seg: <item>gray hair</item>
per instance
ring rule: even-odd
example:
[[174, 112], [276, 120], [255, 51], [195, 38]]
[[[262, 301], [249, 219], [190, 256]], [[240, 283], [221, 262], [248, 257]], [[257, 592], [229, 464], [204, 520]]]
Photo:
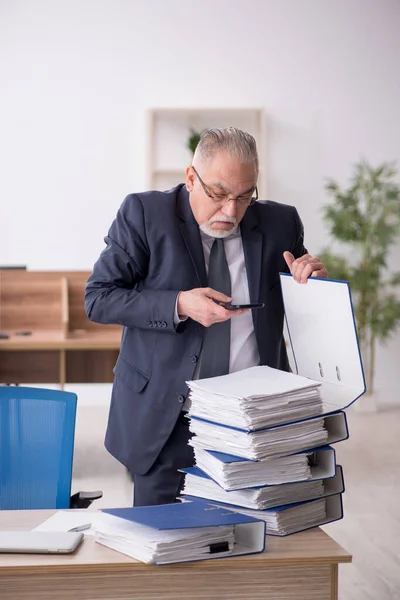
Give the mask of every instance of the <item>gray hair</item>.
[[193, 159], [193, 163], [202, 162], [209, 162], [215, 155], [218, 151], [225, 151], [232, 158], [236, 158], [242, 163], [254, 163], [258, 172], [259, 164], [256, 142], [253, 136], [246, 132], [234, 127], [229, 127], [224, 129], [216, 128], [204, 130], [201, 135], [200, 140], [196, 148]]

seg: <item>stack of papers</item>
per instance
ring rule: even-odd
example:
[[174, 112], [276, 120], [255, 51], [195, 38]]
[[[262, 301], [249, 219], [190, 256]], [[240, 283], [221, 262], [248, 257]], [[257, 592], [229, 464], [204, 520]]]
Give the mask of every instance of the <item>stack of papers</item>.
[[262, 519], [266, 522], [268, 535], [274, 535], [283, 536], [288, 535], [314, 527], [342, 518], [343, 513], [341, 493], [326, 498], [322, 498], [298, 504], [291, 504], [265, 510], [259, 511], [230, 506], [229, 509], [237, 511], [245, 515], [252, 516], [257, 515], [257, 519]]
[[193, 467], [185, 470], [186, 474], [183, 494], [190, 496], [195, 496], [223, 503], [230, 504], [257, 510], [262, 510], [291, 502], [298, 502], [321, 497], [324, 491], [323, 480], [302, 482], [262, 487], [231, 491], [227, 491], [222, 488], [197, 467]]
[[263, 510], [289, 504], [303, 502], [344, 492], [344, 480], [341, 466], [337, 464], [334, 477], [287, 484], [267, 486], [257, 488], [229, 491], [223, 489], [207, 475], [197, 467], [185, 468], [186, 477], [183, 493], [188, 496], [194, 496], [227, 504], [257, 510]]
[[249, 432], [220, 425], [195, 418], [191, 418], [190, 425], [190, 431], [197, 436], [189, 444], [207, 449], [231, 454], [252, 460], [284, 456], [323, 445], [330, 442], [324, 418], [316, 418], [305, 421]]
[[[187, 474], [184, 492], [186, 496], [206, 498], [243, 511], [252, 510], [267, 523], [267, 534], [284, 535], [343, 518], [341, 496], [344, 485], [330, 486], [332, 480], [344, 481], [337, 475], [342, 471], [332, 458], [333, 449], [325, 451], [325, 459], [315, 461], [316, 448], [319, 454], [325, 446], [347, 439], [348, 429], [344, 409], [366, 391], [348, 283], [310, 278], [306, 286], [298, 285], [289, 274], [280, 274], [287, 329], [299, 375], [263, 366], [256, 367], [219, 377], [189, 382], [188, 415], [193, 436], [190, 441], [195, 451], [196, 467], [184, 470]], [[303, 462], [304, 457], [308, 458], [308, 465]], [[327, 473], [333, 465], [333, 473]]]
[[308, 480], [311, 476], [311, 470], [309, 462], [310, 453], [301, 453], [294, 455], [257, 461], [250, 461], [233, 455], [211, 451], [196, 447], [194, 439], [195, 464], [225, 490], [235, 490], [261, 486]]
[[189, 531], [181, 529], [161, 531], [136, 523], [128, 523], [115, 517], [105, 515], [101, 524], [99, 523], [96, 529], [96, 541], [104, 545], [145, 563], [167, 564], [173, 562], [180, 562], [186, 560], [197, 560], [210, 553], [212, 545], [220, 544], [227, 549], [220, 553], [219, 557], [231, 555], [234, 543], [234, 526], [218, 527], [209, 527], [206, 532], [203, 528], [194, 528]]
[[164, 564], [216, 558], [259, 552], [265, 548], [265, 524], [263, 520], [257, 519], [197, 499], [193, 501], [165, 505], [103, 510], [100, 518], [96, 520], [94, 527], [97, 542], [145, 563]]
[[189, 399], [189, 416], [193, 416], [231, 427], [252, 431], [285, 423], [290, 423], [316, 416], [321, 414], [323, 410], [320, 390], [321, 382], [266, 366], [257, 366], [223, 376], [187, 382], [190, 390]]
[[267, 527], [268, 535], [287, 535], [295, 532], [300, 528], [304, 530], [318, 525], [326, 520], [326, 499], [321, 498], [316, 500], [298, 504], [278, 507], [261, 511], [257, 511], [239, 508], [242, 514], [252, 515], [257, 514], [257, 518], [265, 520]]
[[303, 452], [293, 455], [256, 461], [250, 461], [240, 457], [224, 453], [206, 450], [196, 446], [196, 437], [193, 441], [196, 466], [223, 488], [228, 491], [271, 485], [275, 485], [303, 481], [310, 479], [321, 479], [335, 476], [335, 450], [328, 446], [317, 449], [313, 451]]

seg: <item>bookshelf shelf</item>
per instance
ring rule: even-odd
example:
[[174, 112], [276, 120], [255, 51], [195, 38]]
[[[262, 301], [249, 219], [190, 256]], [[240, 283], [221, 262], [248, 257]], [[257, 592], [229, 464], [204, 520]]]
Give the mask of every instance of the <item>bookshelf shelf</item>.
[[256, 138], [260, 163], [260, 170], [258, 186], [260, 197], [265, 199], [267, 193], [265, 171], [265, 145], [266, 139], [264, 110], [259, 108], [211, 108], [172, 108], [153, 108], [148, 111], [148, 162], [147, 185], [149, 189], [166, 190], [185, 180], [185, 168], [191, 163], [192, 156], [190, 151], [187, 147], [187, 142], [191, 129], [199, 131], [209, 127], [223, 127], [234, 126], [249, 132]]

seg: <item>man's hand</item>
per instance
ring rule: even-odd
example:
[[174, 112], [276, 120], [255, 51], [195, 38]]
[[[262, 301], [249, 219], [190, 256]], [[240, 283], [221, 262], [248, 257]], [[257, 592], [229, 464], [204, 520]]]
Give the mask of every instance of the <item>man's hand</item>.
[[296, 260], [291, 252], [286, 251], [282, 254], [294, 279], [299, 283], [307, 283], [308, 277], [317, 277], [324, 278], [328, 277], [327, 271], [324, 265], [318, 257], [311, 256], [310, 254], [306, 254], [297, 259]]
[[248, 310], [228, 310], [213, 301], [215, 300], [221, 302], [230, 302], [231, 298], [211, 288], [197, 288], [182, 292], [178, 296], [177, 308], [179, 317], [189, 317], [206, 327], [208, 327], [215, 323], [225, 321], [232, 317], [241, 315]]

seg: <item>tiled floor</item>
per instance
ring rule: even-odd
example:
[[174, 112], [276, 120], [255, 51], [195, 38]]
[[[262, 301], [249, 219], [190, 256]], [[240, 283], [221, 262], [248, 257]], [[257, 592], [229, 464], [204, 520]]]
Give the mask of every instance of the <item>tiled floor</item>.
[[[345, 518], [341, 521], [325, 526], [326, 531], [353, 555], [353, 564], [340, 566], [339, 600], [400, 600], [400, 410], [361, 414], [349, 409], [348, 414], [350, 439], [336, 446], [338, 462], [343, 465], [346, 487], [344, 498]], [[96, 502], [95, 507], [130, 506], [132, 498], [132, 484], [124, 468], [107, 453], [103, 445], [103, 440], [108, 411], [107, 405], [95, 406], [80, 406], [78, 410], [74, 470], [73, 491], [80, 489], [92, 490], [103, 489], [104, 499]]]

